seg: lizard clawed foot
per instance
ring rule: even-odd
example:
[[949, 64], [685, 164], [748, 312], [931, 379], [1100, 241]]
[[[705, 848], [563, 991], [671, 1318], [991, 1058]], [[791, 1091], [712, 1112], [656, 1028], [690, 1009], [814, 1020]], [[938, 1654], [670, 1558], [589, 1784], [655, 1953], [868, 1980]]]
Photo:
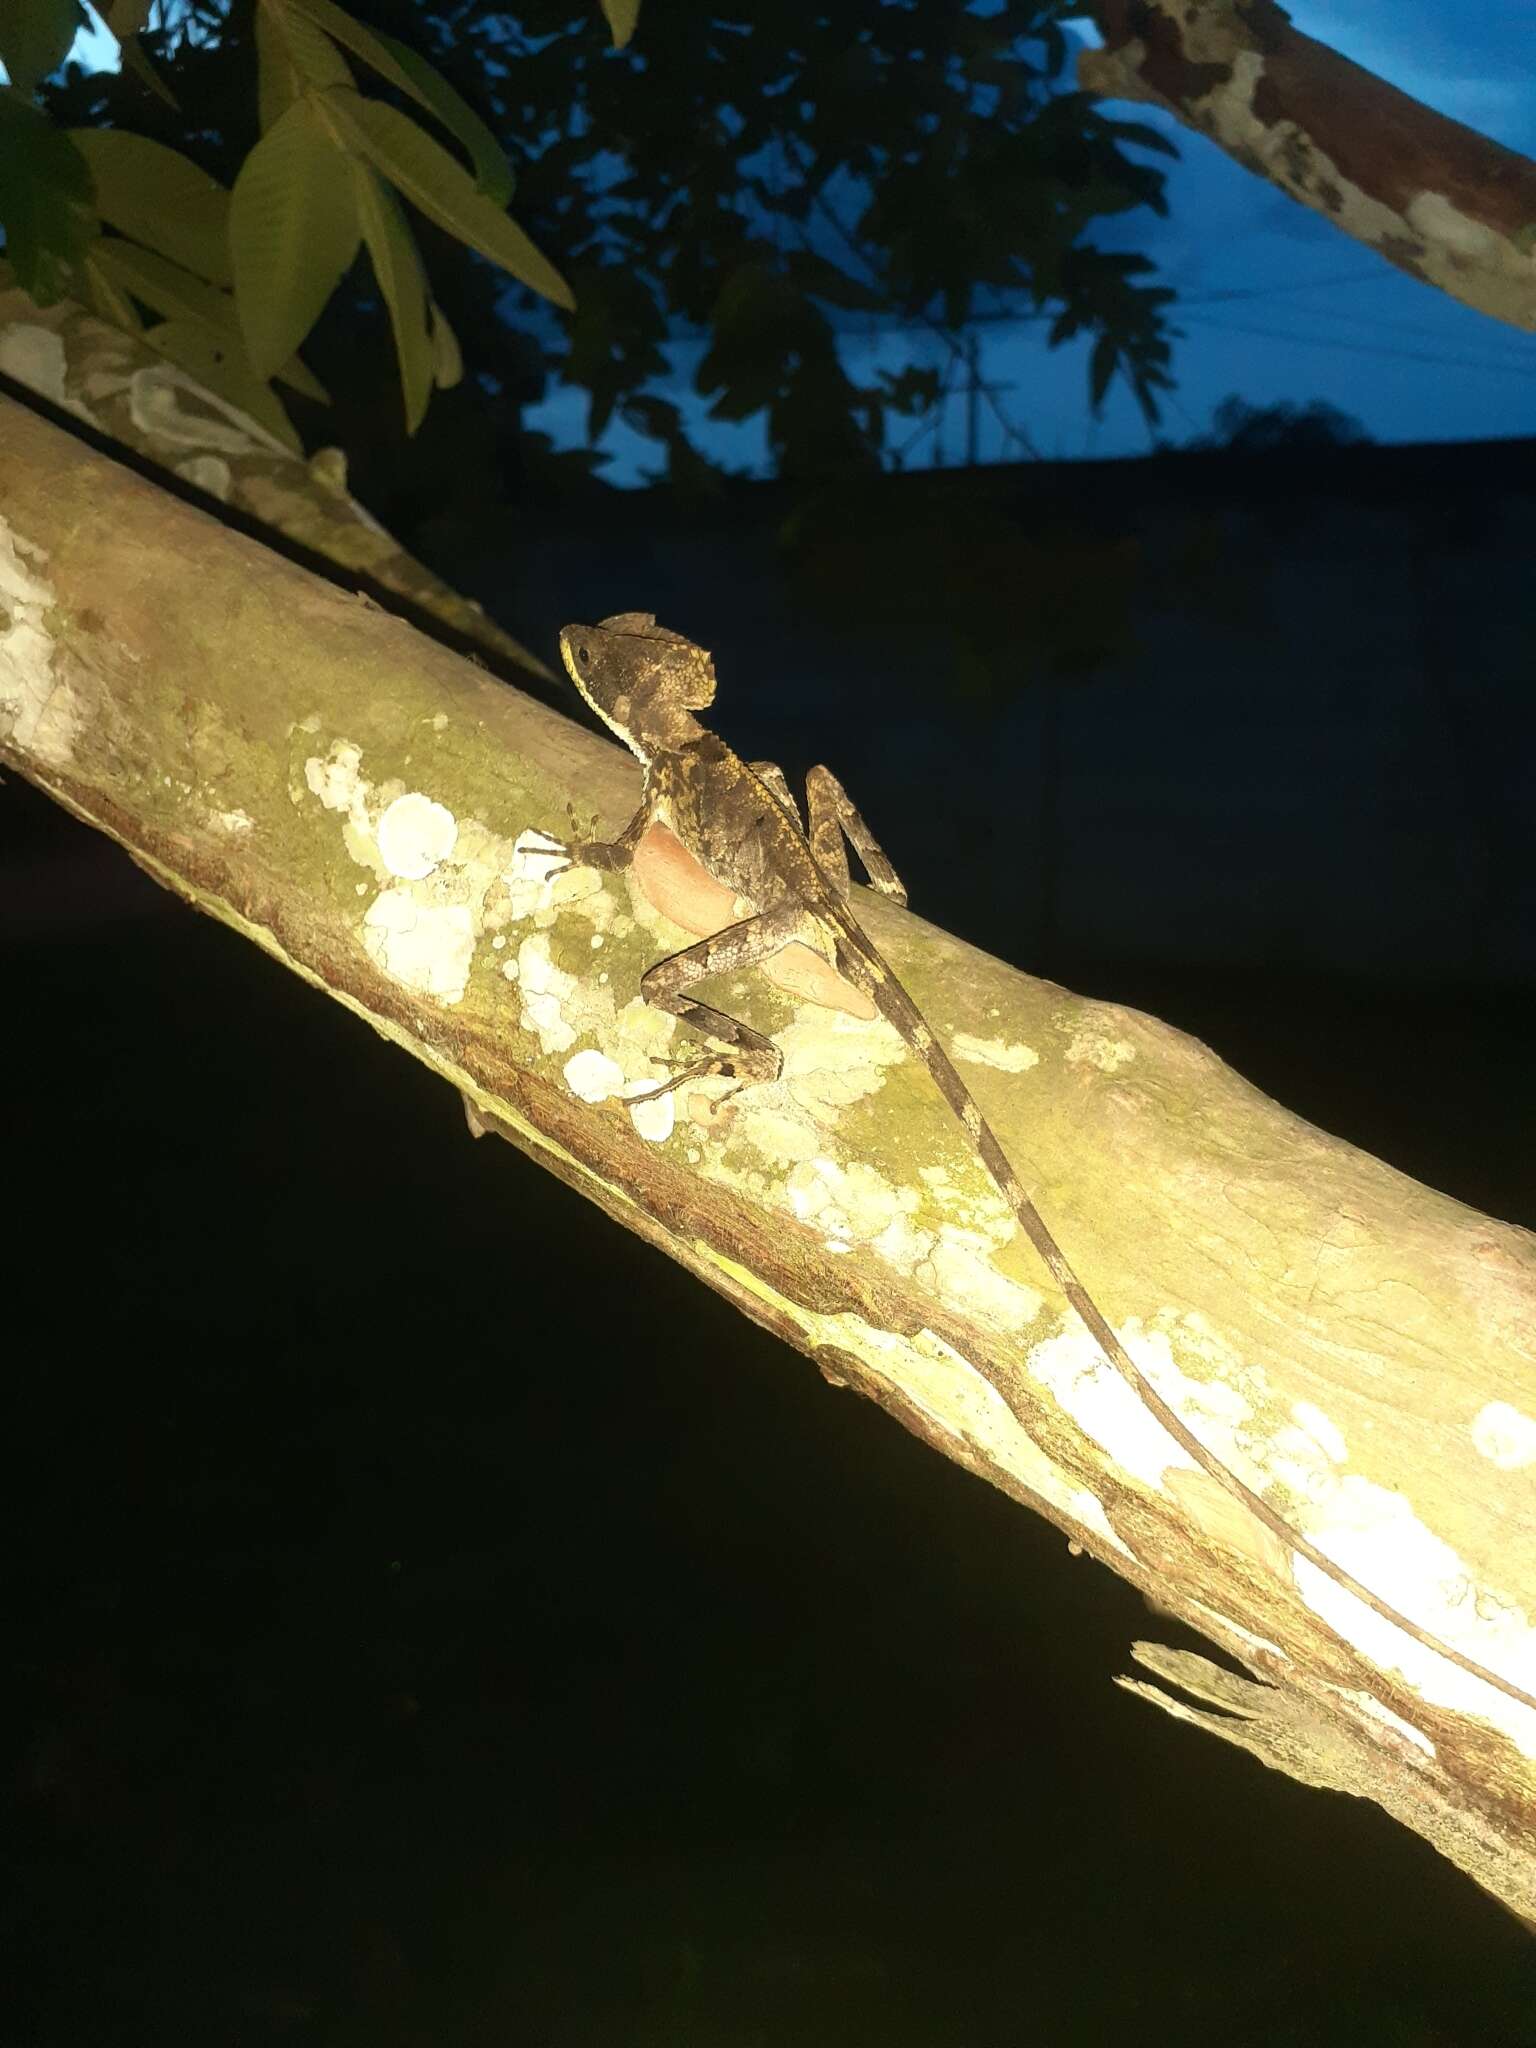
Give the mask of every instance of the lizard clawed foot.
[[553, 835], [538, 829], [531, 829], [521, 834], [516, 842], [515, 853], [523, 862], [543, 862], [537, 878], [546, 881], [580, 863], [580, 847], [556, 839]]

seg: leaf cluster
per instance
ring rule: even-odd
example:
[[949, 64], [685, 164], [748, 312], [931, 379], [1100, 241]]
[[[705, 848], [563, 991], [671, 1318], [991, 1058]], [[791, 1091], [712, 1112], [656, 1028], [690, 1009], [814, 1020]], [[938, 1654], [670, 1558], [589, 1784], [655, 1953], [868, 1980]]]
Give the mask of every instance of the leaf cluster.
[[[327, 394], [296, 353], [363, 246], [392, 323], [409, 431], [419, 425], [434, 386], [449, 387], [463, 374], [459, 343], [435, 300], [401, 202], [558, 305], [571, 306], [569, 286], [506, 209], [513, 186], [511, 167], [489, 129], [445, 79], [404, 42], [365, 27], [331, 0], [256, 0], [247, 20], [254, 57], [258, 134], [230, 188], [163, 141], [116, 126], [56, 129], [21, 93], [59, 63], [78, 24], [74, 0], [23, 0], [0, 32], [0, 50], [18, 83], [0, 90], [0, 217], [17, 280], [42, 304], [71, 294], [187, 369], [295, 450], [299, 446], [271, 380], [323, 401]], [[413, 112], [361, 91], [354, 64], [391, 89]], [[114, 23], [140, 38], [148, 7], [137, 0]], [[455, 141], [468, 166], [418, 123], [422, 112]], [[143, 67], [173, 111], [178, 98], [142, 51]]]
[[[780, 473], [824, 477], [868, 473], [886, 459], [890, 421], [932, 412], [968, 320], [1016, 301], [1044, 312], [1053, 344], [1091, 334], [1091, 402], [1122, 374], [1150, 419], [1168, 379], [1167, 292], [1148, 284], [1146, 260], [1095, 247], [1094, 221], [1142, 204], [1164, 211], [1162, 174], [1132, 153], [1173, 149], [1156, 130], [1107, 118], [1087, 96], [1059, 89], [1066, 50], [1060, 0], [1002, 0], [982, 13], [953, 0], [734, 0], [710, 10], [618, 0], [526, 0], [514, 10], [477, 0], [368, 0], [368, 27], [332, 0], [179, 0], [144, 32], [144, 0], [119, 0], [114, 22], [138, 49], [139, 73], [48, 89], [68, 128], [50, 130], [22, 91], [58, 65], [74, 0], [13, 0], [30, 25], [29, 57], [6, 15], [0, 56], [27, 58], [0, 110], [0, 217], [21, 279], [40, 298], [74, 290], [169, 353], [217, 355], [225, 391], [284, 437], [290, 433], [269, 379], [315, 393], [297, 353], [328, 300], [381, 303], [391, 321], [408, 426], [460, 369], [459, 327], [484, 393], [525, 395], [552, 374], [587, 393], [594, 442], [615, 419], [659, 445], [666, 475], [704, 487], [712, 476], [668, 391], [685, 365], [715, 419], [760, 422]], [[543, 300], [508, 300], [508, 276]], [[453, 243], [500, 268], [455, 261]]]

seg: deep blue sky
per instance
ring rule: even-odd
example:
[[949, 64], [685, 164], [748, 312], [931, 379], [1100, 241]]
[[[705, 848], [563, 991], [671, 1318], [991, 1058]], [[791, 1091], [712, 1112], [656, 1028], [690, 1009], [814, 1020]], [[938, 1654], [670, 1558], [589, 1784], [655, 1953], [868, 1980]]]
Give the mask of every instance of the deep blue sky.
[[[1164, 129], [1179, 146], [1182, 160], [1155, 159], [1168, 175], [1169, 218], [1142, 210], [1102, 222], [1097, 240], [1152, 256], [1164, 282], [1178, 290], [1174, 376], [1161, 432], [1175, 442], [1208, 429], [1213, 407], [1230, 392], [1256, 404], [1326, 400], [1359, 420], [1380, 441], [1395, 442], [1536, 434], [1536, 339], [1477, 313], [1408, 278], [1160, 112], [1140, 104], [1115, 107], [1125, 117]], [[1527, 155], [1536, 155], [1536, 3], [1520, 0], [1290, 0], [1294, 24], [1426, 103]], [[1048, 350], [1036, 327], [1022, 323], [981, 329], [983, 373], [1007, 389], [999, 401], [1044, 456], [1108, 457], [1146, 452], [1150, 436], [1133, 399], [1117, 383], [1096, 423], [1087, 405], [1086, 344]], [[674, 347], [680, 399], [708, 453], [732, 467], [762, 465], [761, 425], [728, 428], [709, 422], [687, 388], [703, 343]], [[586, 396], [558, 385], [527, 419], [566, 446], [584, 440]], [[611, 482], [632, 483], [658, 459], [655, 446], [615, 425], [601, 444], [614, 456], [605, 473]], [[936, 341], [903, 332], [876, 343], [882, 365], [945, 360]], [[963, 458], [962, 407], [956, 402], [943, 426], [940, 460]], [[1006, 453], [1002, 429], [988, 413], [981, 424], [980, 457], [994, 461]], [[871, 343], [848, 338], [850, 368], [866, 367]], [[931, 436], [907, 458], [915, 467], [935, 459]]]

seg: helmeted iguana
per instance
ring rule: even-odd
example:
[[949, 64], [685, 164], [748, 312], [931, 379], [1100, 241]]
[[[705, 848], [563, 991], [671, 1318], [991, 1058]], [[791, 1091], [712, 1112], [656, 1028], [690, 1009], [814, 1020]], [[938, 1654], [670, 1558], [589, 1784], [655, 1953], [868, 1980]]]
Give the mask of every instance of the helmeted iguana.
[[926, 1068], [1027, 1237], [1104, 1355], [1183, 1451], [1278, 1540], [1407, 1635], [1521, 1703], [1536, 1708], [1536, 1700], [1399, 1613], [1297, 1531], [1197, 1438], [1135, 1362], [1065, 1257], [946, 1051], [853, 914], [844, 834], [859, 854], [874, 887], [904, 905], [905, 889], [839, 782], [825, 767], [807, 775], [808, 834], [781, 771], [773, 763], [746, 763], [694, 716], [714, 700], [716, 684], [711, 655], [646, 614], [628, 613], [562, 630], [559, 644], [567, 670], [586, 703], [644, 765], [641, 805], [615, 841], [573, 844], [548, 874], [574, 863], [614, 872], [629, 865], [649, 828], [663, 824], [707, 873], [746, 901], [745, 915], [646, 970], [641, 995], [720, 1048], [684, 1067], [644, 1095], [661, 1095], [705, 1075], [724, 1075], [740, 1084], [776, 1080], [784, 1059], [775, 1041], [689, 993], [695, 984], [715, 974], [762, 964], [799, 941], [867, 997]]

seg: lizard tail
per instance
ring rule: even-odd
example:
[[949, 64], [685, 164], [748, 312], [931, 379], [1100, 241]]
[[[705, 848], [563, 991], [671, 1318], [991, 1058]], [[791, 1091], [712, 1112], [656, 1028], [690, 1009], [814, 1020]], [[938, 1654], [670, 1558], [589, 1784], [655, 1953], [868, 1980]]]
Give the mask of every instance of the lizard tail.
[[1420, 1644], [1527, 1707], [1536, 1709], [1536, 1698], [1472, 1660], [1396, 1610], [1297, 1531], [1197, 1438], [1131, 1357], [1111, 1324], [1087, 1291], [1032, 1199], [1023, 1189], [1001, 1145], [957, 1069], [895, 974], [849, 913], [838, 919], [835, 947], [837, 970], [866, 993], [922, 1062], [968, 1134], [983, 1165], [1061, 1291], [1108, 1361], [1182, 1450], [1282, 1544]]

